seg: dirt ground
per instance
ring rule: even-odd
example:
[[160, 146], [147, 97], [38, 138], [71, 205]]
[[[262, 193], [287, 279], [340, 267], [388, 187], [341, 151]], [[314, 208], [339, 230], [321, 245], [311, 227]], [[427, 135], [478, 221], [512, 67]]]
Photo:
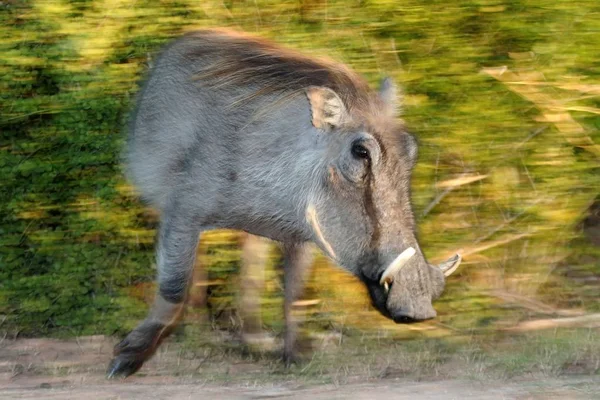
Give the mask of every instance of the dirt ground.
[[430, 378], [418, 379], [401, 377], [370, 379], [362, 384], [360, 377], [351, 381], [332, 383], [305, 382], [294, 378], [293, 374], [283, 375], [281, 379], [248, 380], [239, 377], [254, 367], [249, 363], [241, 363], [227, 367], [227, 377], [217, 380], [209, 380], [195, 369], [192, 360], [182, 357], [177, 345], [167, 347], [146, 364], [138, 374], [122, 381], [109, 381], [104, 378], [104, 370], [110, 357], [113, 340], [98, 335], [69, 341], [45, 339], [20, 339], [15, 341], [5, 340], [0, 344], [0, 399], [144, 399], [167, 399], [171, 400], [204, 398], [217, 399], [390, 399], [459, 399], [463, 400], [512, 399], [524, 400], [561, 399], [600, 399], [600, 376], [553, 377], [540, 379], [527, 378], [498, 381], [486, 379], [459, 379], [455, 380]]

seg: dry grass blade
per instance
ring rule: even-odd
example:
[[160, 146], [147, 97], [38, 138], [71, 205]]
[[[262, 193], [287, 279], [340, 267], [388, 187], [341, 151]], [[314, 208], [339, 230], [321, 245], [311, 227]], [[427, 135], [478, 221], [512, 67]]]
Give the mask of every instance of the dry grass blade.
[[195, 282], [193, 286], [196, 287], [200, 287], [213, 286], [222, 285], [226, 284], [226, 281], [221, 279], [216, 279], [218, 280], [211, 280], [201, 281]]
[[567, 111], [576, 111], [590, 113], [598, 115], [600, 115], [600, 109], [592, 107], [578, 106], [568, 106], [570, 107], [565, 107], [559, 108], [559, 109]]
[[516, 331], [527, 331], [560, 328], [572, 328], [577, 327], [596, 328], [600, 328], [600, 313], [592, 314], [574, 317], [564, 318], [543, 319], [523, 322], [514, 327], [508, 328], [505, 330]]
[[318, 299], [313, 299], [315, 300], [301, 300], [293, 302], [292, 305], [295, 307], [306, 307], [320, 304], [322, 300]]
[[436, 262], [447, 259], [457, 253], [461, 255], [463, 259], [468, 256], [483, 252], [489, 249], [500, 246], [526, 237], [532, 236], [534, 234], [531, 232], [523, 233], [505, 236], [503, 238], [493, 241], [487, 242], [479, 246], [473, 246], [459, 249], [458, 251], [454, 251], [450, 253], [447, 253], [440, 257], [435, 257], [433, 260]]
[[[445, 188], [445, 190], [437, 195], [424, 210], [422, 213], [422, 216], [426, 216], [431, 210], [439, 204], [439, 202], [451, 192], [458, 186], [449, 186]], [[459, 175], [459, 177], [454, 179], [459, 179], [468, 175], [467, 173], [462, 173], [464, 174]]]
[[463, 256], [465, 256], [481, 252], [499, 246], [518, 240], [522, 238], [527, 237], [532, 235], [532, 233], [520, 233], [522, 234], [510, 235], [498, 240], [486, 243], [480, 246], [465, 249], [464, 251], [460, 252]]
[[454, 188], [460, 186], [469, 184], [478, 181], [482, 180], [488, 177], [487, 173], [486, 175], [462, 175], [456, 178], [451, 179], [439, 182], [435, 185], [440, 188], [447, 188], [451, 187]]
[[581, 316], [585, 315], [582, 311], [557, 309], [551, 306], [529, 297], [505, 291], [505, 290], [496, 289], [486, 292], [491, 296], [499, 298], [505, 301], [533, 311], [538, 313], [552, 315], [567, 317]]

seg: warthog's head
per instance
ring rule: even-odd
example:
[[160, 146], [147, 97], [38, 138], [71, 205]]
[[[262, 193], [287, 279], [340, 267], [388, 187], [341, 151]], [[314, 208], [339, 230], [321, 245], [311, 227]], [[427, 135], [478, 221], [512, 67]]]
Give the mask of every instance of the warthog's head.
[[307, 90], [313, 126], [320, 130], [327, 149], [327, 164], [322, 167], [322, 178], [313, 190], [306, 211], [306, 219], [314, 235], [315, 242], [339, 264], [356, 274], [367, 286], [374, 306], [384, 315], [400, 323], [406, 323], [426, 320], [437, 316], [431, 302], [439, 297], [444, 289], [445, 277], [454, 271], [460, 262], [460, 257], [456, 256], [439, 266], [430, 265], [425, 259], [416, 238], [415, 224], [410, 202], [410, 187], [411, 171], [417, 159], [417, 142], [395, 118], [395, 90], [392, 81], [385, 79], [379, 93], [358, 104], [348, 106], [336, 91], [323, 87], [312, 87]]

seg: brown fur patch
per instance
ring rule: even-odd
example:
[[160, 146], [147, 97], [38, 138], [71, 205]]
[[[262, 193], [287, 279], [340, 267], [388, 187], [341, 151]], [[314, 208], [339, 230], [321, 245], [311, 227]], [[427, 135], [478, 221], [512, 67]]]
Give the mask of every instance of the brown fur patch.
[[372, 93], [366, 81], [344, 65], [330, 60], [310, 58], [292, 50], [281, 47], [274, 43], [264, 39], [229, 30], [203, 30], [190, 33], [185, 36], [187, 41], [193, 43], [185, 56], [193, 59], [201, 57], [212, 61], [196, 74], [195, 79], [203, 81], [214, 87], [255, 86], [253, 96], [260, 96], [265, 94], [298, 92], [311, 86], [320, 86], [329, 88], [339, 95], [348, 110], [361, 108], [369, 103]]
[[328, 169], [328, 178], [330, 183], [334, 185], [334, 186], [338, 184], [339, 179], [334, 167], [333, 166], [329, 166]]

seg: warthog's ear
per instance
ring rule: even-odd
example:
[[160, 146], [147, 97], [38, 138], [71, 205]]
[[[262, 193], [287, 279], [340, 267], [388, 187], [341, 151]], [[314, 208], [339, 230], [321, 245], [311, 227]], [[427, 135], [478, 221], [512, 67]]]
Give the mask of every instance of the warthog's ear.
[[384, 111], [387, 115], [391, 116], [395, 116], [400, 112], [398, 88], [390, 77], [386, 77], [381, 81], [380, 85], [379, 94], [382, 101], [385, 107]]
[[340, 97], [331, 89], [324, 87], [309, 87], [306, 92], [310, 104], [312, 119], [312, 123], [316, 128], [328, 131], [343, 124], [348, 117], [346, 108]]

